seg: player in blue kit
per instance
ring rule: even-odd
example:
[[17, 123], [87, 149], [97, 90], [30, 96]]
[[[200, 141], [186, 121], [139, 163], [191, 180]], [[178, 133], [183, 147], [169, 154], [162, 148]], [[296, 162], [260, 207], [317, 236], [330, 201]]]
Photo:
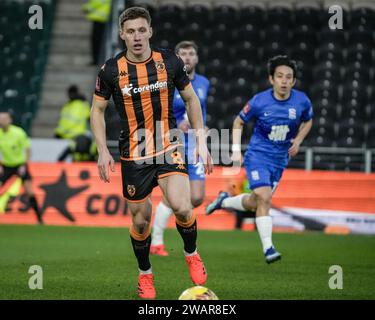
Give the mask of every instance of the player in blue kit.
[[[202, 204], [205, 196], [205, 177], [203, 164], [200, 160], [195, 164], [194, 156], [195, 136], [187, 133], [191, 128], [187, 116], [184, 102], [178, 90], [174, 90], [173, 109], [178, 128], [184, 132], [185, 138], [185, 151], [188, 162], [188, 172], [190, 183], [191, 202], [193, 207], [197, 207]], [[185, 65], [194, 90], [199, 98], [201, 104], [203, 120], [204, 125], [206, 122], [206, 101], [209, 89], [209, 80], [205, 77], [196, 73], [195, 69], [198, 62], [198, 46], [192, 41], [182, 41], [176, 45], [175, 52], [181, 58]], [[167, 256], [168, 252], [165, 249], [163, 235], [170, 217], [173, 213], [164, 197], [157, 207], [155, 213], [152, 237], [152, 243], [150, 249], [151, 254], [163, 256]]]
[[302, 142], [312, 127], [312, 120], [313, 114], [312, 105], [305, 93], [292, 89], [296, 81], [296, 63], [285, 56], [277, 56], [269, 60], [268, 65], [269, 78], [272, 88], [256, 94], [244, 107], [234, 121], [233, 126], [233, 132], [232, 159], [234, 163], [242, 163], [241, 146], [241, 138], [243, 125], [254, 118], [254, 130], [245, 155], [244, 164], [251, 188], [253, 192], [249, 194], [244, 193], [234, 197], [229, 197], [227, 192], [220, 192], [217, 198], [206, 207], [206, 214], [211, 214], [218, 209], [225, 208], [243, 211], [256, 210], [256, 224], [262, 244], [266, 262], [270, 263], [279, 260], [282, 255], [275, 250], [272, 241], [272, 219], [269, 214], [273, 194], [281, 178], [283, 171], [287, 165], [290, 158], [296, 155]]

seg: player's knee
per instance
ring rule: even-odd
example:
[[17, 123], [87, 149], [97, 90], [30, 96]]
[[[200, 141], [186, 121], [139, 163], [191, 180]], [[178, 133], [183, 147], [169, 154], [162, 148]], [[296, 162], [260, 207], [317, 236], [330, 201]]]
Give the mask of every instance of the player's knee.
[[175, 206], [172, 208], [174, 212], [177, 219], [181, 221], [188, 221], [191, 215], [191, 203], [187, 201], [182, 201], [178, 204], [180, 205]]
[[148, 228], [150, 224], [150, 220], [148, 217], [144, 217], [141, 215], [135, 215], [133, 218], [133, 225], [137, 232], [141, 234], [143, 234]]
[[191, 198], [191, 203], [194, 208], [198, 207], [199, 206], [203, 203], [204, 199], [204, 197], [202, 196], [195, 196]]
[[257, 199], [257, 206], [271, 206], [272, 194], [273, 193], [265, 192], [261, 192], [257, 194], [256, 193]]
[[243, 199], [243, 207], [246, 209], [250, 211], [255, 211], [257, 207], [257, 203], [255, 195], [251, 194], [253, 195], [246, 195]]

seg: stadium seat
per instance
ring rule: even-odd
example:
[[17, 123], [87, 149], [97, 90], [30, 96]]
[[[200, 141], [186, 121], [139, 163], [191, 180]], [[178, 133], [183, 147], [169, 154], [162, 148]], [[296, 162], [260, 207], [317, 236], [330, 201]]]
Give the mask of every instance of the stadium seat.
[[270, 7], [267, 12], [267, 22], [273, 24], [273, 23], [281, 25], [287, 27], [291, 26], [293, 22], [294, 14], [293, 16], [293, 11], [289, 8], [282, 6], [277, 5], [274, 7]]
[[352, 9], [351, 14], [350, 27], [353, 28], [357, 27], [357, 26], [361, 25], [365, 27], [370, 30], [375, 28], [375, 10], [370, 8], [362, 7], [360, 8]]
[[298, 6], [298, 1], [296, 4], [295, 14], [295, 18], [296, 26], [308, 25], [309, 26], [314, 30], [318, 28], [320, 26], [321, 16], [321, 12], [320, 8], [311, 6], [310, 5], [314, 3], [312, 2], [307, 6]]
[[355, 66], [359, 69], [363, 67], [364, 68], [365, 68], [372, 65], [375, 60], [372, 56], [372, 52], [370, 51], [357, 51], [348, 49], [347, 53], [346, 62], [348, 66]]
[[345, 102], [355, 99], [360, 105], [364, 105], [365, 104], [369, 101], [367, 91], [365, 87], [361, 87], [354, 89], [353, 89], [351, 85], [347, 86], [343, 86], [343, 92], [342, 101]]
[[325, 44], [331, 44], [335, 46], [340, 47], [342, 48], [346, 46], [346, 35], [344, 31], [340, 30], [331, 30], [325, 26], [324, 26], [320, 32], [319, 35], [319, 39], [320, 43]]
[[337, 145], [338, 147], [353, 148], [362, 148], [364, 143], [364, 141], [354, 136], [345, 136], [338, 138]]
[[[232, 79], [244, 78], [253, 79], [256, 77], [256, 69], [253, 63], [249, 64], [244, 64], [238, 63], [231, 68], [229, 74], [229, 78]], [[241, 60], [244, 61], [248, 61], [246, 60]]]
[[247, 4], [244, 2], [242, 7], [240, 8], [239, 13], [239, 23], [240, 25], [244, 25], [248, 23], [250, 23], [257, 26], [257, 27], [261, 27], [265, 25], [266, 19], [266, 14], [267, 16], [266, 10], [262, 8], [260, 4], [256, 6], [253, 4]]
[[256, 63], [258, 60], [258, 50], [257, 46], [253, 43], [249, 41], [244, 41], [235, 46], [233, 52], [233, 58], [238, 59], [246, 59], [250, 61], [250, 63]]
[[196, 4], [188, 5], [185, 9], [185, 14], [187, 18], [187, 25], [189, 24], [196, 23], [202, 27], [205, 26], [209, 25], [211, 16], [210, 14], [210, 10], [208, 5], [201, 3], [200, 4]]
[[310, 93], [311, 97], [314, 101], [318, 101], [323, 98], [329, 99], [333, 103], [337, 103], [339, 99], [339, 95], [338, 88], [336, 87], [327, 88], [322, 85], [318, 83], [318, 84], [313, 86], [311, 89]]
[[256, 46], [259, 46], [262, 40], [262, 37], [257, 26], [250, 22], [240, 26], [236, 31], [237, 37], [239, 42], [248, 41], [252, 43]]
[[365, 142], [366, 142], [366, 146], [369, 148], [371, 148], [375, 149], [375, 124], [373, 123], [372, 122], [368, 129]]
[[314, 124], [311, 131], [308, 136], [311, 138], [315, 137], [315, 138], [319, 136], [323, 136], [333, 141], [337, 138], [337, 136], [335, 128], [336, 127], [331, 124], [328, 124], [324, 125]]
[[369, 84], [371, 82], [372, 78], [371, 73], [369, 68], [364, 67], [364, 64], [354, 64], [355, 65], [350, 65], [345, 68], [345, 75], [348, 79], [350, 76], [353, 80], [357, 80], [361, 83], [365, 83]]
[[184, 22], [183, 10], [182, 6], [177, 3], [179, 2], [175, 3], [169, 3], [161, 4], [161, 5], [158, 10], [157, 20], [158, 24], [162, 23], [169, 22], [175, 25], [179, 24]]
[[330, 147], [334, 146], [334, 140], [330, 139], [332, 138], [327, 137], [324, 135], [318, 135], [316, 136], [308, 137], [306, 141], [306, 145], [310, 146], [321, 147]]
[[326, 61], [333, 61], [337, 64], [338, 64], [342, 65], [344, 61], [344, 56], [342, 47], [332, 43], [326, 43], [319, 46], [316, 51], [317, 59], [317, 60], [321, 62]]
[[223, 4], [217, 4], [212, 10], [212, 21], [215, 23], [214, 28], [217, 23], [225, 24], [228, 28], [229, 29], [233, 28], [237, 23], [238, 19], [237, 14], [237, 9], [235, 5]]

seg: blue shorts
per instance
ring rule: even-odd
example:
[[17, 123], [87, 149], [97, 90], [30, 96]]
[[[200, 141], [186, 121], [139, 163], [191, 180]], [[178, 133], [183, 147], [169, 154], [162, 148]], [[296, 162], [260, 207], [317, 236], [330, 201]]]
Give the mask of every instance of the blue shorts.
[[205, 176], [203, 163], [204, 162], [200, 161], [195, 164], [188, 164], [188, 170], [189, 180], [205, 180]]
[[284, 168], [279, 168], [268, 164], [253, 162], [255, 161], [245, 161], [244, 165], [246, 170], [247, 175], [250, 185], [250, 189], [253, 190], [260, 187], [267, 186], [271, 187], [273, 193], [275, 191], [283, 173]]

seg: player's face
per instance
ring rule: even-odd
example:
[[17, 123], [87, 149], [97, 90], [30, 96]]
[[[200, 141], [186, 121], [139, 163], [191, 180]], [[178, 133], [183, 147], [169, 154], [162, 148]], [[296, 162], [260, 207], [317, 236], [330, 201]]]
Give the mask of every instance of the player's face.
[[0, 112], [0, 128], [3, 129], [8, 127], [11, 123], [11, 118], [9, 114], [9, 113], [4, 112]]
[[149, 58], [143, 56], [149, 54], [150, 46], [149, 41], [152, 35], [152, 29], [149, 25], [146, 19], [142, 18], [136, 18], [138, 19], [129, 20], [125, 21], [121, 30], [120, 31], [120, 36], [122, 40], [124, 40], [129, 53], [134, 56], [138, 58]]
[[198, 56], [194, 48], [193, 47], [189, 47], [187, 48], [180, 48], [178, 52], [178, 55], [182, 60], [186, 66], [188, 74], [195, 70], [195, 68], [198, 62]]
[[273, 87], [275, 94], [282, 98], [287, 97], [288, 97], [292, 88], [295, 84], [296, 80], [297, 79], [293, 77], [293, 69], [287, 66], [278, 66], [275, 70], [273, 77], [269, 75], [269, 80]]

